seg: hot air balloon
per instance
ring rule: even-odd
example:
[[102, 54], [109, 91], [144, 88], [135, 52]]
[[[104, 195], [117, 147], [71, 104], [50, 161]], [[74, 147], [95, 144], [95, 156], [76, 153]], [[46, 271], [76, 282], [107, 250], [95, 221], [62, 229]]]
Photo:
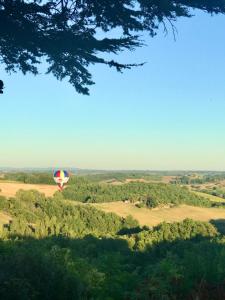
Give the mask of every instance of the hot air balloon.
[[62, 191], [63, 189], [64, 184], [66, 184], [68, 182], [69, 178], [69, 173], [67, 171], [63, 170], [58, 170], [56, 171], [55, 171], [53, 176], [54, 180], [57, 184], [60, 190]]

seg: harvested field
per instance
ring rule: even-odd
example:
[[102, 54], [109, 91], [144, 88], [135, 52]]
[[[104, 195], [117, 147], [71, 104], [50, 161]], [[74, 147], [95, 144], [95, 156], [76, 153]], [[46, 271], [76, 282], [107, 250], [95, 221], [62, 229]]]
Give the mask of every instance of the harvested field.
[[172, 222], [181, 221], [186, 218], [190, 218], [194, 220], [204, 221], [208, 221], [214, 219], [225, 219], [225, 209], [219, 208], [207, 208], [182, 205], [170, 208], [158, 208], [152, 209], [142, 208], [138, 208], [133, 204], [121, 202], [112, 202], [108, 203], [104, 203], [92, 204], [97, 208], [101, 209], [106, 212], [112, 212], [122, 217], [127, 217], [125, 216], [131, 215], [138, 220], [141, 225], [154, 226], [164, 221], [168, 222]]
[[169, 183], [177, 177], [178, 176], [163, 176], [161, 181], [165, 183]]
[[10, 197], [15, 196], [16, 193], [19, 189], [28, 190], [34, 189], [39, 191], [39, 192], [43, 193], [47, 196], [52, 196], [57, 190], [58, 189], [57, 186], [51, 185], [46, 185], [30, 184], [26, 184], [15, 182], [0, 182], [0, 195], [7, 197]]

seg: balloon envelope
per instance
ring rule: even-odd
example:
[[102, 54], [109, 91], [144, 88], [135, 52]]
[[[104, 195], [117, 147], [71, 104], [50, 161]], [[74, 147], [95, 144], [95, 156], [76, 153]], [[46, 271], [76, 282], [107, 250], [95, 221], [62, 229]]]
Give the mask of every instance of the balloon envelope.
[[56, 171], [55, 171], [53, 176], [54, 180], [58, 185], [62, 190], [64, 184], [68, 182], [69, 178], [69, 173], [67, 171], [63, 170], [58, 170]]

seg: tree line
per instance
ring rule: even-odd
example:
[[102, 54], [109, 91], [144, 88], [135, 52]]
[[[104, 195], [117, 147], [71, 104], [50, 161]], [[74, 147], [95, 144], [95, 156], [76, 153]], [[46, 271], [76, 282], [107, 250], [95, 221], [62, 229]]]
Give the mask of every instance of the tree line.
[[223, 206], [223, 203], [218, 203], [197, 195], [190, 191], [185, 187], [180, 187], [182, 186], [160, 183], [153, 183], [133, 182], [126, 184], [119, 185], [101, 184], [89, 183], [85, 182], [78, 184], [69, 186], [63, 190], [62, 194], [65, 199], [88, 203], [108, 202], [115, 201], [129, 201], [137, 204], [138, 207], [146, 207], [153, 208], [162, 205], [172, 204], [175, 205], [183, 204], [208, 207]]
[[[119, 181], [123, 182], [127, 179], [139, 179], [159, 181], [163, 178], [161, 174], [146, 172], [138, 171], [130, 172], [124, 171], [122, 172], [106, 172], [94, 174], [76, 175], [71, 174], [69, 184], [75, 184], [81, 181], [95, 182], [108, 181]], [[53, 173], [49, 172], [9, 172], [4, 174], [4, 176], [0, 179], [4, 180], [8, 180], [17, 181], [25, 183], [36, 184], [54, 184]]]
[[192, 177], [192, 175], [183, 175], [176, 178], [171, 181], [171, 183], [178, 184], [202, 184], [207, 183], [218, 182], [225, 179], [225, 173], [223, 172], [218, 172], [218, 174], [208, 174], [196, 176]]

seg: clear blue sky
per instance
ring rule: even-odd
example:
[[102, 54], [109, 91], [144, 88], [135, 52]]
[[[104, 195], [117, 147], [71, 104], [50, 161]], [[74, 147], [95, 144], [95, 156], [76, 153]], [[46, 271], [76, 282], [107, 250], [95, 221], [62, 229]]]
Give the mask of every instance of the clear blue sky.
[[183, 19], [177, 22], [178, 35], [175, 43], [171, 30], [168, 36], [161, 34], [154, 38], [147, 38], [147, 46], [130, 53], [122, 53], [117, 59], [124, 62], [147, 62], [146, 66], [125, 71], [122, 75], [104, 66], [91, 67], [96, 85], [91, 87], [91, 96], [78, 95], [66, 81], [59, 82], [50, 75], [26, 76], [19, 74], [9, 76], [2, 69], [0, 76], [5, 82], [5, 93], [0, 98], [0, 166], [19, 167], [54, 167], [58, 166], [105, 169], [210, 169], [225, 170], [225, 16], [212, 17], [198, 12], [198, 16], [191, 19]]

